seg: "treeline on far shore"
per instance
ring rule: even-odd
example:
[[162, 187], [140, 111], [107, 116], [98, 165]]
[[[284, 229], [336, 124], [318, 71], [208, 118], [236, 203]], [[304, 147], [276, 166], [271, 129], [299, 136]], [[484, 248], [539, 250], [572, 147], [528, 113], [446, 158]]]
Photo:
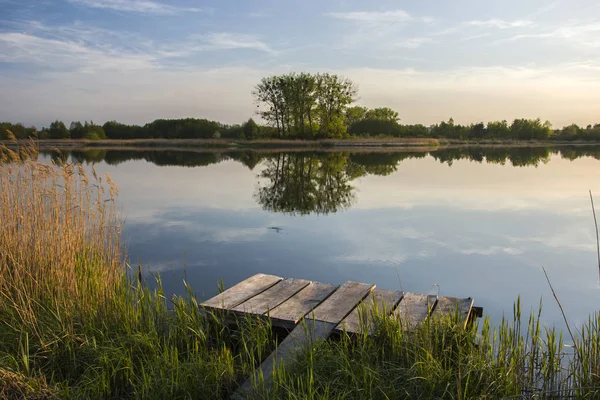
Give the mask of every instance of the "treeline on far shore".
[[321, 73], [292, 73], [265, 77], [254, 87], [252, 94], [256, 108], [256, 113], [265, 124], [259, 125], [251, 118], [240, 124], [231, 125], [200, 118], [157, 119], [142, 126], [125, 124], [115, 121], [109, 121], [100, 126], [91, 122], [72, 121], [68, 127], [64, 122], [57, 120], [45, 128], [26, 127], [22, 124], [0, 123], [0, 140], [15, 137], [19, 139], [35, 136], [41, 139], [211, 139], [218, 138], [251, 140], [256, 139], [343, 139], [355, 137], [439, 138], [461, 140], [519, 140], [600, 141], [600, 123], [583, 127], [573, 124], [555, 130], [548, 121], [521, 118], [508, 121], [477, 122], [466, 125], [456, 124], [453, 118], [430, 126], [401, 124], [398, 112], [388, 107], [369, 108], [357, 105], [358, 88], [351, 80], [335, 74]]
[[[463, 140], [520, 140], [579, 141], [600, 141], [600, 123], [583, 127], [573, 124], [554, 130], [548, 122], [542, 123], [540, 119], [516, 119], [511, 123], [504, 121], [496, 121], [466, 125], [456, 124], [452, 119], [427, 127], [421, 124], [411, 125], [400, 124], [394, 117], [393, 111], [388, 109], [367, 109], [359, 106], [346, 109], [348, 125], [343, 136], [337, 138], [433, 138]], [[158, 119], [143, 126], [123, 124], [113, 120], [100, 125], [90, 122], [72, 121], [68, 127], [64, 122], [58, 120], [51, 123], [49, 127], [38, 129], [32, 125], [28, 127], [20, 123], [0, 122], [0, 140], [23, 139], [33, 137], [41, 139], [80, 139], [95, 140], [118, 139], [245, 139], [307, 139], [298, 135], [291, 134], [282, 135], [275, 127], [257, 124], [252, 118], [241, 124], [228, 125], [205, 119], [186, 118], [182, 119]], [[326, 136], [313, 136], [308, 139], [326, 139], [332, 137]]]

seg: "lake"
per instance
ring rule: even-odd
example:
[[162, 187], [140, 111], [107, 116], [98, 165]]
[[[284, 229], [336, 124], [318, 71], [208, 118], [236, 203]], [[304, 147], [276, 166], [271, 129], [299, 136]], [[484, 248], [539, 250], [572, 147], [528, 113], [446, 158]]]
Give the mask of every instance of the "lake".
[[219, 151], [108, 150], [98, 149], [66, 153], [70, 158], [94, 165], [98, 172], [109, 173], [120, 189], [119, 200], [126, 220], [124, 235], [131, 265], [142, 264], [147, 277], [160, 273], [167, 294], [184, 294], [184, 278], [202, 300], [214, 295], [222, 278], [226, 288], [258, 272], [339, 284], [349, 280], [375, 283], [378, 288], [430, 293], [452, 296], [471, 296], [496, 323], [503, 315], [512, 316], [513, 302], [520, 296], [525, 316], [544, 299], [543, 322], [562, 326], [561, 316], [541, 269], [545, 267], [572, 324], [580, 324], [598, 308], [600, 297], [595, 233], [588, 189], [597, 194], [600, 206], [600, 147], [557, 148], [490, 148], [444, 149], [428, 152], [337, 152]]

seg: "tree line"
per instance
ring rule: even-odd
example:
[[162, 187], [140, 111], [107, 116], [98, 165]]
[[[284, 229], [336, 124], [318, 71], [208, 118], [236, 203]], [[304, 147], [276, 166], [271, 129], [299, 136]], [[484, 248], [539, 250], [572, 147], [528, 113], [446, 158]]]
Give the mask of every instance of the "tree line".
[[302, 72], [264, 77], [254, 88], [252, 94], [256, 107], [256, 113], [264, 123], [259, 124], [251, 118], [242, 123], [229, 125], [201, 118], [159, 119], [141, 126], [124, 124], [116, 121], [109, 121], [100, 126], [91, 122], [74, 121], [67, 127], [64, 122], [58, 120], [39, 130], [34, 127], [26, 127], [22, 124], [0, 123], [0, 139], [9, 139], [7, 130], [12, 132], [16, 138], [38, 137], [44, 139], [203, 139], [218, 138], [241, 139], [311, 139], [365, 137], [431, 138], [463, 140], [549, 140], [572, 141], [577, 140], [600, 141], [600, 123], [583, 127], [573, 124], [554, 130], [549, 122], [538, 119], [516, 119], [511, 122], [503, 121], [478, 122], [466, 125], [456, 124], [453, 119], [428, 126], [421, 124], [401, 124], [399, 113], [387, 107], [370, 108], [352, 104], [357, 100], [358, 90], [353, 81], [338, 75], [326, 73], [311, 74]]

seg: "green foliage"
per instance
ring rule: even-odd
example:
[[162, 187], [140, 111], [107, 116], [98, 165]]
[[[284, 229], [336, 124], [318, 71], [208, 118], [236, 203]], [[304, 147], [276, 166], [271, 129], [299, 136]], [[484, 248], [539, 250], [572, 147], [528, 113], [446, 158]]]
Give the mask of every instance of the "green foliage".
[[534, 120], [522, 119], [515, 119], [510, 128], [512, 138], [520, 140], [545, 140], [549, 138], [552, 133], [551, 126], [549, 122], [542, 123], [539, 118]]
[[10, 138], [8, 132], [9, 130], [13, 134], [16, 139], [25, 139], [35, 137], [37, 134], [37, 130], [34, 126], [29, 127], [25, 127], [23, 124], [19, 123], [14, 124], [9, 122], [0, 122], [0, 140], [9, 140]]
[[501, 121], [497, 121], [487, 123], [487, 138], [494, 139], [506, 139], [510, 138], [510, 128], [506, 120]]
[[266, 77], [261, 80], [252, 93], [256, 101], [259, 115], [272, 126], [276, 128], [278, 137], [304, 138], [309, 139], [315, 137], [323, 138], [328, 137], [343, 137], [347, 131], [344, 123], [346, 107], [353, 101], [357, 91], [354, 85], [350, 80], [331, 74], [290, 73], [285, 75]]
[[383, 135], [387, 136], [400, 137], [404, 136], [402, 126], [395, 121], [391, 120], [375, 119], [369, 118], [371, 119], [364, 119], [354, 123], [349, 128], [349, 133], [353, 135], [359, 135], [374, 136]]
[[399, 121], [399, 113], [387, 107], [379, 107], [381, 108], [376, 108], [368, 110], [365, 115], [365, 119], [371, 119], [384, 121], [397, 122]]
[[259, 128], [252, 118], [250, 118], [243, 126], [243, 132], [246, 139], [250, 140], [254, 139], [258, 136], [259, 132]]
[[89, 123], [86, 121], [83, 127], [83, 131], [84, 135], [83, 138], [89, 140], [103, 140], [107, 138], [103, 127], [95, 124], [91, 120]]
[[70, 138], [70, 134], [64, 123], [61, 121], [56, 120], [50, 124], [48, 131], [48, 137], [51, 139], [68, 139]]
[[151, 138], [163, 138], [167, 139], [172, 138], [184, 139], [193, 138], [212, 138], [215, 132], [220, 129], [221, 125], [217, 122], [204, 119], [187, 118], [185, 119], [159, 119], [152, 122], [144, 127]]
[[70, 136], [73, 139], [80, 139], [84, 138], [85, 134], [84, 128], [83, 124], [79, 121], [72, 121], [69, 128]]
[[142, 127], [135, 125], [128, 125], [120, 123], [116, 121], [107, 121], [103, 126], [107, 139], [138, 139], [145, 138], [149, 137], [147, 132]]
[[349, 127], [358, 122], [364, 119], [366, 115], [368, 108], [361, 106], [354, 106], [346, 108], [345, 117], [345, 124]]

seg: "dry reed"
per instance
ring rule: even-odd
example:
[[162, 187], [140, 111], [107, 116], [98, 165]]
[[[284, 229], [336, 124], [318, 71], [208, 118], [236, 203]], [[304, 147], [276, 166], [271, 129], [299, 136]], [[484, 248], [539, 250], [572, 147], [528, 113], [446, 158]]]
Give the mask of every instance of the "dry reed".
[[115, 208], [114, 198], [119, 191], [108, 175], [103, 179], [93, 170], [90, 178], [81, 165], [70, 163], [39, 163], [36, 145], [32, 142], [15, 150], [0, 146], [0, 219], [2, 226], [0, 238], [0, 312], [4, 315], [18, 315], [18, 329], [23, 329], [40, 340], [38, 315], [41, 307], [51, 307], [64, 322], [68, 324], [68, 317], [75, 314], [94, 313], [99, 304], [110, 298], [123, 278], [123, 263], [120, 240], [121, 224]]

